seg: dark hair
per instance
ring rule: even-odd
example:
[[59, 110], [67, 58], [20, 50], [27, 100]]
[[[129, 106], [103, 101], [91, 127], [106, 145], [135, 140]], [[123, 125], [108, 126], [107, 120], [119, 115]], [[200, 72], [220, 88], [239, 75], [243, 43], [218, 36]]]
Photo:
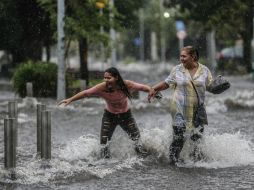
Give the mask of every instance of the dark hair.
[[119, 86], [121, 91], [131, 100], [132, 97], [128, 89], [121, 76], [118, 70], [118, 69], [115, 68], [115, 67], [111, 67], [107, 69], [106, 68], [105, 72], [109, 73], [114, 77], [119, 79], [116, 82], [118, 86]]
[[198, 48], [196, 48], [192, 46], [186, 46], [181, 49], [182, 50], [187, 51], [187, 53], [191, 55], [191, 56], [195, 58], [195, 61], [198, 61], [199, 59], [199, 53], [197, 49]]

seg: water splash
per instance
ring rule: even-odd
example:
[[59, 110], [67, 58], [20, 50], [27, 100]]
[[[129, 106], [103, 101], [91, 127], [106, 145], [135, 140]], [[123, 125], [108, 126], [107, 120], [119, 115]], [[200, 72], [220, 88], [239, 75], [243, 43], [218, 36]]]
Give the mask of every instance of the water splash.
[[227, 98], [226, 102], [225, 102], [228, 107], [233, 109], [244, 108], [253, 109], [254, 107], [254, 91], [252, 90], [244, 90], [240, 91], [237, 91], [235, 95], [233, 97]]
[[64, 149], [60, 150], [59, 154], [59, 158], [61, 158], [69, 161], [80, 160], [85, 160], [91, 162], [97, 160], [99, 155], [98, 155], [100, 148], [98, 141], [99, 138], [97, 136], [91, 135], [86, 135], [82, 136], [67, 145]]
[[220, 134], [214, 134], [206, 135], [204, 140], [204, 144], [202, 144], [201, 148], [203, 152], [207, 155], [208, 159], [206, 162], [202, 163], [198, 163], [197, 166], [209, 167], [216, 168], [220, 168], [237, 166], [246, 165], [250, 165], [254, 164], [254, 147], [252, 142], [245, 136], [239, 132], [232, 134], [228, 133]]

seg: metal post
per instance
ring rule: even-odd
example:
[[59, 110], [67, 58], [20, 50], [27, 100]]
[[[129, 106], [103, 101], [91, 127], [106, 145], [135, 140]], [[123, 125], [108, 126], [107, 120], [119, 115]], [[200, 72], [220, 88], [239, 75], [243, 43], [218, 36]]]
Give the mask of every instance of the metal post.
[[216, 59], [216, 52], [215, 35], [215, 30], [210, 30], [212, 31], [207, 32], [206, 36], [207, 42], [207, 57], [209, 65], [213, 73], [215, 73], [216, 67], [217, 66]]
[[166, 56], [165, 53], [166, 55], [165, 39], [164, 34], [165, 36], [164, 29], [164, 24], [163, 15], [164, 11], [163, 4], [163, 0], [160, 0], [160, 53], [161, 51], [160, 58], [161, 62], [164, 64], [166, 60]]
[[26, 85], [26, 93], [27, 97], [33, 97], [33, 84], [31, 82], [27, 82]]
[[114, 18], [114, 14], [113, 10], [114, 6], [114, 0], [109, 0], [109, 4], [110, 16], [110, 31], [111, 47], [111, 65], [114, 66], [115, 66], [116, 62], [116, 49], [115, 45], [117, 44], [115, 44], [116, 34], [114, 27], [113, 29]]
[[17, 110], [17, 102], [15, 101], [9, 101], [8, 104], [8, 117], [11, 118], [17, 118], [18, 111]]
[[155, 32], [153, 30], [151, 33], [151, 54], [152, 62], [154, 63], [158, 61], [157, 46], [157, 37]]
[[[101, 41], [100, 44], [100, 50], [102, 62], [102, 70], [104, 70], [105, 55], [104, 50], [104, 45]], [[103, 25], [100, 25], [100, 34], [103, 35], [104, 33], [104, 29]], [[100, 13], [99, 11], [101, 18], [103, 15], [103, 8], [100, 8]]]
[[139, 25], [140, 29], [140, 42], [141, 40], [139, 50], [140, 57], [140, 61], [143, 62], [144, 62], [144, 11], [142, 7], [139, 11], [140, 23], [139, 22], [140, 27]]
[[51, 112], [49, 111], [42, 111], [42, 126], [41, 135], [42, 139], [41, 144], [41, 158], [44, 159], [51, 159]]
[[252, 22], [253, 31], [251, 44], [251, 48], [252, 52], [251, 50], [252, 64], [252, 80], [254, 80], [254, 4], [252, 1], [252, 5], [253, 11], [252, 9], [253, 13], [253, 24]]
[[42, 137], [41, 138], [42, 122], [42, 111], [45, 111], [46, 109], [46, 105], [44, 104], [37, 104], [37, 155], [40, 155], [41, 153], [41, 139]]
[[181, 52], [181, 50], [184, 46], [184, 39], [179, 39], [179, 56]]
[[[18, 125], [17, 116], [18, 118], [18, 113], [17, 102], [15, 101], [9, 101], [8, 104], [8, 118], [14, 118], [15, 120], [15, 124], [13, 125], [17, 126]], [[18, 133], [14, 134], [17, 136], [15, 136], [16, 142], [16, 147], [17, 145], [18, 139], [17, 134]]]
[[57, 0], [57, 31], [58, 35], [57, 48], [57, 55], [58, 59], [57, 60], [58, 64], [58, 68], [57, 87], [57, 100], [61, 100], [65, 98], [66, 97], [65, 86], [65, 62], [64, 57], [65, 47], [65, 43], [64, 36], [65, 38], [64, 31], [64, 23], [65, 5], [64, 0]]
[[16, 168], [16, 155], [17, 135], [16, 118], [8, 118], [4, 119], [4, 164], [6, 169]]
[[82, 80], [81, 78], [80, 83], [80, 87], [81, 91], [86, 90], [87, 86], [86, 85], [86, 80]]

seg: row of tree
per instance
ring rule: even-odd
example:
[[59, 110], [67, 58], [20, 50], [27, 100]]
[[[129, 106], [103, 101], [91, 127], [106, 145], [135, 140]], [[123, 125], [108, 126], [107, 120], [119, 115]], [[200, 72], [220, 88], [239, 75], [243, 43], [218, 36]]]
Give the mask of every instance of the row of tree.
[[251, 48], [251, 41], [253, 37], [253, 29], [254, 7], [254, 0], [222, 0], [224, 1], [216, 0], [211, 1], [207, 0], [197, 0], [193, 1], [185, 0], [164, 0], [164, 5], [167, 7], [178, 7], [182, 14], [182, 15], [186, 22], [194, 21], [200, 24], [199, 26], [205, 31], [209, 31], [213, 30], [216, 31], [216, 38], [225, 40], [223, 42], [219, 41], [221, 43], [226, 43], [231, 42], [231, 46], [234, 40], [241, 38], [243, 40], [244, 63], [248, 72], [252, 71]]
[[[114, 22], [110, 22], [110, 12], [108, 4], [108, 0], [65, 0], [66, 13], [65, 17], [66, 55], [67, 57], [71, 41], [77, 41], [79, 45], [81, 73], [81, 78], [88, 80], [87, 59], [89, 47], [94, 44], [103, 43], [110, 51], [109, 34], [110, 27], [114, 27], [118, 32], [123, 34], [122, 38], [125, 54], [133, 55], [137, 55], [138, 49], [133, 44], [133, 39], [140, 36], [140, 18], [139, 9], [143, 7], [144, 13], [144, 30], [145, 58], [150, 59], [149, 55], [151, 38], [148, 34], [152, 31], [156, 32], [158, 39], [163, 39], [157, 42], [161, 48], [164, 40], [168, 47], [178, 46], [175, 31], [175, 20], [182, 19], [188, 26], [188, 34], [193, 38], [207, 31], [215, 31], [216, 35], [216, 43], [221, 44], [228, 45], [240, 36], [244, 42], [244, 57], [247, 70], [251, 72], [251, 40], [253, 32], [253, 10], [254, 4], [252, 0], [228, 0], [220, 1], [198, 0], [194, 1], [182, 0], [137, 0], [133, 1], [119, 0], [115, 0], [114, 16]], [[0, 50], [4, 50], [10, 54], [14, 65], [28, 60], [41, 60], [43, 46], [47, 51], [47, 60], [50, 60], [50, 47], [56, 43], [56, 35], [57, 1], [47, 0], [0, 0]], [[165, 9], [174, 12], [173, 17], [165, 21], [160, 18], [162, 13], [160, 5], [162, 1]], [[102, 25], [104, 29], [104, 33], [99, 32]], [[158, 50], [162, 56], [163, 51], [160, 47]], [[174, 52], [166, 51], [168, 56]], [[103, 9], [103, 16], [100, 12], [99, 8]], [[98, 3], [103, 4], [103, 7], [98, 7]]]
[[[50, 46], [56, 43], [57, 1], [47, 0], [2, 0], [0, 3], [0, 50], [4, 50], [12, 56], [12, 61], [14, 65], [21, 63], [29, 59], [34, 61], [41, 60], [43, 47], [46, 47], [47, 56], [47, 60], [50, 60]], [[107, 0], [65, 0], [65, 27], [66, 57], [68, 53], [69, 47], [71, 41], [78, 41], [81, 60], [81, 78], [87, 79], [88, 75], [87, 66], [87, 54], [89, 45], [98, 43], [102, 43], [107, 47], [109, 43], [109, 35], [108, 35], [110, 27], [115, 27], [118, 31], [122, 28], [129, 28], [134, 25], [137, 19], [135, 12], [144, 3], [143, 0], [130, 1], [120, 0], [115, 1], [114, 18], [114, 22], [109, 22], [109, 8]], [[99, 12], [98, 2], [104, 4], [103, 11], [103, 15]], [[102, 25], [104, 28], [104, 33], [99, 32]]]

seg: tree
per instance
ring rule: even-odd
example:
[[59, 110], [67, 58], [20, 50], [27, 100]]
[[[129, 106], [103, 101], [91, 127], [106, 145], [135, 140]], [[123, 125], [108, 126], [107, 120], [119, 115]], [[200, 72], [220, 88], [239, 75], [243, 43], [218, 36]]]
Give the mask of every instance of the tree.
[[[65, 33], [67, 45], [69, 41], [75, 40], [79, 42], [80, 61], [80, 77], [86, 80], [88, 85], [89, 80], [87, 63], [88, 59], [88, 50], [90, 45], [103, 42], [106, 47], [109, 41], [108, 32], [110, 27], [109, 16], [109, 10], [107, 4], [105, 7], [103, 17], [99, 12], [99, 10], [96, 6], [96, 2], [100, 0], [69, 0], [65, 2], [66, 6], [65, 27]], [[127, 27], [132, 24], [135, 19], [134, 11], [140, 7], [142, 1], [140, 0], [132, 2], [133, 1], [118, 0], [120, 1], [116, 1], [114, 10], [115, 14], [115, 19], [113, 27], [119, 30], [122, 27]], [[49, 0], [39, 0], [41, 7], [50, 13], [51, 21], [52, 23], [56, 23], [56, 2]], [[100, 30], [100, 26], [103, 26], [105, 30], [105, 34], [101, 34]]]
[[0, 14], [0, 30], [1, 34], [0, 39], [0, 49], [4, 50], [10, 53], [13, 59], [13, 63], [19, 63], [24, 61], [28, 59], [37, 60], [41, 60], [42, 49], [43, 45], [47, 46], [52, 43], [51, 36], [50, 21], [47, 14], [40, 8], [35, 0], [25, 0], [21, 1], [17, 0], [2, 0], [0, 4], [0, 8], [3, 10]]
[[252, 0], [226, 0], [222, 1], [218, 0], [211, 1], [207, 0], [198, 0], [194, 1], [182, 0], [164, 0], [164, 6], [180, 6], [182, 12], [184, 12], [187, 18], [194, 20], [203, 24], [204, 30], [208, 30], [212, 28], [216, 28], [217, 37], [225, 40], [225, 36], [228, 38], [239, 38], [239, 34], [243, 38], [244, 46], [244, 61], [247, 71], [251, 71], [251, 58], [250, 60], [251, 52], [251, 41], [253, 30], [253, 4], [254, 4]]

